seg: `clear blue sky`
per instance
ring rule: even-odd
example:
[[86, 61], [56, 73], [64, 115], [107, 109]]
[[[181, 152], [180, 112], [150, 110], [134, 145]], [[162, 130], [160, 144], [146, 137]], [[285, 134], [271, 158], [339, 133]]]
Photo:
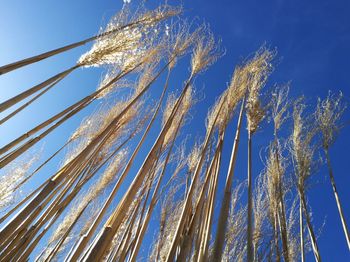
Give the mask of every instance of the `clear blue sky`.
[[[222, 38], [226, 53], [208, 72], [197, 79], [196, 86], [205, 93], [205, 99], [198, 104], [194, 112], [195, 117], [183, 132], [191, 132], [193, 138], [203, 135], [204, 121], [208, 107], [224, 89], [231, 76], [235, 64], [254, 51], [265, 42], [270, 46], [278, 49], [279, 62], [268, 84], [291, 82], [291, 95], [305, 95], [309, 103], [315, 103], [317, 96], [326, 97], [328, 90], [342, 90], [348, 102], [350, 94], [350, 80], [349, 76], [350, 62], [350, 2], [346, 0], [329, 1], [323, 0], [268, 0], [264, 1], [252, 0], [193, 0], [184, 2], [185, 16], [192, 17], [197, 16], [210, 24], [213, 32]], [[64, 0], [58, 1], [36, 0], [29, 1], [5, 0], [0, 3], [0, 65], [4, 64], [67, 44], [95, 34], [122, 5], [122, 0]], [[80, 69], [71, 75], [27, 110], [0, 128], [0, 142], [1, 146], [31, 127], [88, 94], [95, 89], [102, 73], [101, 69]], [[312, 208], [315, 225], [319, 228], [325, 222], [319, 241], [320, 251], [324, 261], [350, 261], [350, 256], [346, 246], [326, 170], [321, 168], [310, 190], [309, 200]], [[79, 57], [90, 46], [86, 46], [46, 60], [37, 64], [0, 76], [0, 102], [27, 88], [73, 65]], [[349, 135], [350, 127], [345, 127], [331, 151], [335, 176], [346, 217], [350, 220], [350, 189], [349, 154], [350, 142]], [[54, 152], [80, 122], [83, 116], [92, 110], [93, 106], [66, 123], [45, 139], [44, 156]], [[261, 131], [256, 135], [255, 152], [255, 176], [259, 173], [263, 166], [258, 154], [268, 143], [266, 131]], [[242, 180], [246, 177], [245, 158], [245, 135], [242, 136], [241, 153], [238, 159], [236, 178]], [[224, 149], [223, 171], [219, 185], [223, 185], [225, 169], [228, 161], [231, 144], [227, 143]], [[185, 79], [187, 70], [179, 70], [179, 78]], [[180, 89], [179, 82], [172, 81], [173, 86]], [[348, 109], [344, 119], [349, 120], [350, 114]], [[228, 134], [227, 141], [232, 141], [232, 134]], [[151, 6], [158, 1], [148, 1]], [[234, 123], [229, 126], [233, 132]], [[313, 260], [311, 253], [307, 260]], [[174, 4], [180, 1], [169, 1]]]

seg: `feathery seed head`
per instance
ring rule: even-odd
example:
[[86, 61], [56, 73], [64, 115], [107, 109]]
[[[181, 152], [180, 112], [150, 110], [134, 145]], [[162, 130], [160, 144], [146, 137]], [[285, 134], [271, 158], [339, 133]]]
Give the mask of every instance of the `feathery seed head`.
[[257, 180], [257, 184], [255, 188], [255, 193], [253, 197], [253, 207], [254, 223], [253, 242], [255, 246], [258, 246], [258, 244], [263, 236], [263, 224], [266, 219], [268, 215], [267, 209], [268, 205], [267, 200], [269, 199], [266, 197], [267, 191], [267, 187], [266, 178], [263, 174], [259, 175], [259, 176]]
[[316, 129], [311, 123], [310, 119], [305, 120], [305, 117], [302, 116], [305, 106], [300, 99], [294, 103], [293, 110], [293, 131], [291, 137], [291, 150], [293, 157], [295, 161], [296, 168], [296, 172], [298, 183], [299, 188], [303, 190], [305, 183], [306, 179], [311, 175], [311, 170], [313, 163], [313, 157], [315, 148], [312, 144], [312, 140], [316, 133]]
[[245, 64], [245, 68], [247, 76], [248, 92], [246, 107], [247, 119], [248, 128], [249, 132], [254, 133], [257, 129], [260, 123], [264, 117], [265, 113], [261, 105], [260, 96], [260, 92], [261, 88], [266, 84], [267, 79], [273, 68], [272, 61], [275, 56], [276, 52], [268, 50], [264, 46], [258, 50], [253, 58]]
[[155, 61], [144, 66], [143, 72], [142, 73], [139, 77], [136, 85], [135, 88], [134, 96], [136, 96], [145, 88], [152, 82], [155, 77], [156, 73], [155, 71], [156, 71], [158, 65], [158, 61]]
[[201, 28], [200, 33], [198, 33], [198, 39], [196, 39], [195, 48], [194, 48], [191, 60], [191, 75], [193, 76], [205, 70], [214, 63], [224, 54], [220, 47], [221, 41], [216, 42], [213, 35], [208, 26], [204, 25]]
[[281, 87], [276, 86], [275, 90], [272, 94], [271, 105], [272, 110], [271, 115], [272, 119], [274, 123], [274, 132], [277, 136], [277, 132], [288, 117], [288, 112], [287, 110], [290, 104], [288, 100], [289, 86], [289, 84], [286, 85]]
[[206, 124], [207, 134], [212, 127], [217, 127], [221, 131], [223, 131], [227, 121], [227, 115], [229, 114], [227, 104], [227, 91], [226, 89], [216, 101], [215, 103], [209, 111], [207, 115]]
[[[193, 90], [191, 86], [186, 90], [186, 92], [176, 113], [174, 114], [173, 119], [171, 125], [168, 130], [165, 137], [164, 142], [166, 145], [170, 143], [174, 137], [175, 133], [178, 128], [179, 124], [180, 126], [184, 123], [184, 116], [186, 115], [193, 103]], [[163, 125], [167, 122], [169, 118], [172, 114], [175, 109], [176, 102], [177, 102], [179, 98], [175, 98], [174, 94], [170, 94], [168, 99], [167, 102], [163, 116]]]
[[90, 66], [98, 67], [104, 65], [115, 65], [118, 67], [122, 68], [124, 64], [131, 63], [127, 60], [134, 59], [134, 57], [143, 55], [144, 49], [141, 44], [141, 40], [144, 38], [142, 33], [139, 28], [134, 28], [132, 29], [126, 28], [111, 36], [97, 40], [93, 46], [90, 51], [82, 55], [78, 61], [78, 65], [79, 64], [86, 67], [92, 67]]
[[230, 83], [228, 87], [227, 101], [227, 105], [231, 112], [233, 112], [233, 111], [236, 106], [244, 97], [247, 91], [247, 84], [244, 70], [241, 66], [237, 66], [234, 72]]
[[192, 173], [194, 172], [200, 158], [201, 152], [202, 151], [201, 147], [199, 143], [195, 143], [195, 144], [192, 148], [192, 150], [188, 156], [187, 161], [188, 169], [190, 173]]
[[[122, 11], [112, 18], [106, 28], [105, 32], [102, 32], [101, 35], [105, 34], [105, 36], [98, 38], [90, 51], [81, 56], [77, 64], [88, 67], [90, 66], [113, 65], [123, 69], [132, 67], [141, 58], [146, 54], [151, 42], [157, 38], [158, 31], [156, 25], [161, 21], [167, 18], [181, 13], [181, 9], [168, 6], [161, 6], [155, 10], [148, 11], [141, 8], [130, 18], [131, 11], [126, 6]], [[111, 34], [107, 33], [111, 31], [116, 31]]]
[[195, 42], [198, 37], [201, 27], [197, 28], [195, 31], [191, 32], [191, 25], [185, 20], [181, 20], [181, 21], [170, 25], [170, 28], [168, 25], [167, 30], [168, 30], [165, 36], [165, 40], [167, 44], [168, 60], [172, 62], [169, 65], [169, 69], [173, 68], [176, 63], [176, 58], [183, 55], [187, 53], [189, 49]]
[[270, 211], [272, 214], [276, 214], [277, 210], [277, 204], [279, 200], [278, 195], [280, 193], [284, 193], [279, 191], [280, 187], [283, 183], [283, 178], [285, 173], [286, 167], [286, 162], [284, 157], [281, 152], [281, 147], [278, 139], [275, 143], [271, 143], [268, 149], [268, 157], [267, 157], [265, 170], [266, 184], [267, 191]]
[[315, 114], [316, 121], [321, 132], [322, 136], [323, 148], [327, 149], [333, 144], [336, 137], [339, 131], [340, 127], [340, 122], [342, 115], [345, 110], [347, 106], [343, 99], [343, 95], [340, 91], [338, 95], [334, 95], [330, 91], [328, 95], [324, 100], [318, 99], [317, 107]]

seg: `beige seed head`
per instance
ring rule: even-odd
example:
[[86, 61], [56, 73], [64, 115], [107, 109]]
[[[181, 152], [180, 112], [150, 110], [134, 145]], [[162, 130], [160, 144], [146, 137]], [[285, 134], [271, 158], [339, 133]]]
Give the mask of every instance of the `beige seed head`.
[[143, 51], [145, 51], [141, 47], [141, 41], [143, 36], [142, 32], [138, 28], [130, 29], [126, 28], [111, 36], [107, 38], [98, 39], [93, 46], [90, 51], [84, 54], [79, 58], [78, 63], [79, 64], [86, 67], [90, 67], [92, 66], [96, 67], [104, 65], [116, 65], [121, 68], [123, 64], [130, 63], [127, 61], [135, 56], [142, 55]]
[[[168, 145], [174, 138], [175, 133], [178, 128], [179, 125], [183, 125], [184, 121], [184, 117], [188, 112], [192, 105], [194, 100], [193, 97], [193, 90], [191, 86], [186, 90], [186, 92], [180, 105], [175, 115], [174, 116], [172, 123], [168, 130], [164, 139], [165, 146], [166, 145]], [[172, 113], [175, 105], [178, 100], [178, 98], [176, 99], [174, 94], [171, 94], [168, 99], [167, 102], [164, 112], [163, 117], [163, 125], [165, 124]]]
[[313, 157], [315, 150], [315, 146], [311, 144], [316, 132], [315, 126], [311, 123], [312, 119], [308, 119], [303, 116], [305, 105], [303, 104], [301, 98], [294, 103], [293, 110], [293, 131], [291, 137], [291, 151], [294, 161], [295, 161], [296, 173], [298, 181], [298, 185], [302, 191], [303, 190], [307, 179], [311, 174], [311, 169], [313, 165]]
[[186, 20], [181, 20], [170, 25], [166, 25], [166, 33], [164, 37], [164, 42], [165, 40], [167, 48], [168, 60], [172, 62], [168, 65], [170, 69], [174, 67], [176, 63], [176, 58], [180, 56], [184, 55], [188, 52], [190, 48], [195, 42], [198, 37], [201, 27], [196, 28], [192, 33], [191, 30], [191, 24]]
[[269, 75], [273, 68], [272, 61], [275, 56], [276, 52], [268, 50], [264, 46], [258, 50], [253, 58], [245, 64], [245, 68], [247, 76], [248, 92], [246, 107], [248, 128], [249, 132], [254, 133], [257, 129], [265, 114], [264, 110], [261, 105], [260, 96], [260, 91], [265, 84]]
[[192, 148], [192, 150], [188, 156], [187, 163], [190, 174], [194, 172], [200, 158], [201, 152], [201, 145], [200, 147], [199, 143], [195, 143], [195, 144]]
[[274, 125], [274, 132], [276, 136], [278, 134], [277, 133], [280, 128], [289, 116], [287, 110], [290, 105], [290, 102], [288, 101], [289, 85], [288, 83], [287, 85], [279, 87], [280, 86], [276, 86], [275, 89], [272, 94], [271, 105], [272, 110], [271, 115]]
[[194, 48], [191, 60], [191, 71], [192, 69], [191, 75], [195, 75], [207, 69], [211, 65], [217, 61], [223, 54], [220, 45], [221, 41], [216, 42], [214, 38], [213, 34], [206, 25], [203, 25], [200, 30], [200, 34], [198, 34], [198, 39], [196, 39], [195, 48]]
[[316, 107], [315, 117], [316, 121], [321, 132], [322, 136], [323, 148], [327, 149], [333, 144], [336, 137], [338, 133], [340, 128], [341, 128], [340, 123], [341, 118], [347, 106], [343, 100], [343, 96], [340, 91], [338, 95], [334, 95], [330, 91], [328, 95], [324, 100], [318, 99], [317, 108]]
[[210, 109], [207, 115], [206, 124], [207, 134], [212, 127], [216, 127], [220, 129], [222, 131], [226, 123], [228, 112], [228, 107], [226, 106], [227, 96], [227, 90], [225, 90], [218, 99], [217, 99], [215, 103]]

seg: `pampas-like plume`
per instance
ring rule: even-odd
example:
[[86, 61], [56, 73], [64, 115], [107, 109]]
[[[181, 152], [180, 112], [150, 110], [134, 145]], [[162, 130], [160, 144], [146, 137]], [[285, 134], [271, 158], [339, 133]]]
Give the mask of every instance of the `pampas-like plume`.
[[266, 177], [266, 184], [268, 199], [268, 204], [270, 215], [270, 221], [272, 225], [275, 236], [275, 241], [276, 251], [278, 251], [278, 227], [280, 233], [282, 242], [283, 250], [283, 255], [285, 260], [289, 262], [289, 256], [287, 228], [286, 220], [285, 216], [284, 189], [284, 177], [286, 168], [285, 159], [282, 155], [280, 147], [279, 141], [277, 140], [269, 146], [268, 152], [268, 157], [266, 161], [265, 175]]
[[335, 180], [331, 163], [329, 152], [329, 148], [334, 142], [339, 131], [340, 127], [340, 122], [342, 115], [346, 108], [346, 105], [343, 101], [343, 97], [341, 92], [338, 96], [333, 95], [329, 92], [327, 98], [323, 100], [318, 100], [315, 116], [318, 127], [321, 131], [323, 148], [325, 153], [330, 180], [338, 210], [342, 225], [345, 236], [349, 250], [350, 250], [350, 235], [340, 200], [336, 186]]
[[260, 98], [260, 91], [264, 86], [266, 82], [269, 75], [273, 69], [272, 61], [275, 56], [275, 52], [262, 47], [258, 50], [253, 58], [249, 61], [247, 63], [245, 70], [247, 70], [247, 81], [248, 91], [246, 107], [247, 117], [247, 127], [249, 132], [253, 134], [257, 129], [259, 125], [265, 114], [265, 113], [261, 106]]
[[289, 88], [289, 84], [288, 84], [284, 86], [276, 86], [276, 87], [272, 94], [271, 109], [271, 117], [273, 121], [274, 125], [274, 136], [277, 137], [277, 133], [278, 131], [286, 120], [288, 119], [289, 115], [287, 110], [290, 105], [290, 103], [288, 100]]
[[143, 35], [142, 31], [138, 28], [129, 29], [127, 28], [108, 38], [98, 40], [87, 53], [83, 54], [79, 59], [77, 63], [82, 66], [87, 67], [96, 67], [104, 65], [111, 65], [116, 64], [119, 68], [126, 64], [130, 63], [127, 59], [139, 59], [140, 56], [144, 55], [147, 45], [141, 45], [141, 41], [148, 41], [143, 39]]
[[205, 70], [219, 59], [223, 55], [223, 51], [222, 51], [220, 46], [220, 42], [216, 42], [212, 33], [207, 27], [209, 26], [203, 25], [201, 29], [199, 34], [198, 39], [196, 39], [195, 47], [191, 59], [191, 75], [195, 75]]
[[298, 198], [295, 198], [291, 205], [290, 209], [289, 210], [289, 214], [287, 218], [287, 226], [288, 246], [288, 250], [289, 260], [292, 261], [298, 261], [298, 258], [300, 253], [299, 246], [300, 246], [299, 239], [299, 235], [295, 232], [298, 232], [297, 228], [298, 226], [298, 218], [299, 216], [297, 206], [298, 202]]
[[323, 147], [328, 150], [328, 149], [334, 142], [340, 129], [341, 125], [340, 121], [343, 114], [346, 109], [346, 104], [343, 99], [343, 95], [340, 91], [339, 95], [335, 95], [330, 92], [325, 100], [318, 99], [318, 101], [315, 116], [317, 123], [322, 135], [322, 139]]
[[171, 26], [166, 25], [165, 40], [167, 47], [168, 60], [173, 61], [169, 64], [169, 68], [175, 67], [177, 61], [176, 58], [178, 56], [182, 56], [186, 54], [196, 41], [200, 32], [202, 28], [200, 27], [196, 28], [192, 33], [191, 30], [191, 25], [185, 20], [169, 25]]
[[[176, 130], [178, 125], [182, 125], [183, 123], [183, 117], [184, 117], [195, 102], [192, 85], [187, 90], [180, 108], [178, 114], [176, 114], [173, 121], [173, 125], [170, 127], [164, 139], [164, 145], [168, 145], [173, 139], [174, 138], [175, 130]], [[163, 125], [166, 123], [171, 114], [172, 110], [173, 110], [176, 103], [176, 99], [174, 95], [171, 95], [168, 99], [166, 106], [164, 110], [163, 119]]]

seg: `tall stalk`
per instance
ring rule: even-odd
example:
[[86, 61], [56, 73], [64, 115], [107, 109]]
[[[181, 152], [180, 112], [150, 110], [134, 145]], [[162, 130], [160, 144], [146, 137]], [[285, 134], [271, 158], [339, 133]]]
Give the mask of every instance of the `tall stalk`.
[[334, 195], [338, 210], [342, 225], [346, 240], [349, 249], [350, 251], [350, 237], [348, 227], [345, 218], [344, 214], [340, 200], [336, 186], [330, 159], [329, 152], [328, 148], [324, 150], [325, 152], [328, 170], [331, 183]]
[[299, 225], [300, 243], [300, 248], [301, 262], [305, 262], [305, 250], [304, 235], [303, 230], [304, 232], [303, 218], [303, 214], [302, 207], [301, 198], [299, 195]]
[[218, 179], [220, 168], [221, 162], [222, 152], [224, 137], [224, 133], [221, 133], [219, 139], [219, 144], [218, 155], [214, 172], [214, 174], [212, 174], [212, 181], [211, 190], [209, 191], [208, 198], [208, 208], [206, 216], [206, 225], [204, 231], [202, 242], [200, 248], [197, 252], [198, 252], [199, 256], [197, 261], [200, 262], [208, 261], [207, 256], [208, 258], [209, 241], [210, 235], [213, 219], [214, 207], [215, 199], [218, 183]]
[[253, 234], [253, 230], [252, 211], [253, 206], [252, 201], [252, 181], [251, 170], [252, 164], [251, 160], [252, 152], [251, 153], [252, 148], [251, 146], [252, 140], [252, 136], [251, 132], [248, 131], [248, 175], [247, 179], [248, 183], [248, 196], [247, 217], [247, 261], [253, 261], [254, 256], [253, 247], [253, 238], [252, 240]]
[[212, 257], [213, 261], [217, 262], [221, 261], [225, 239], [226, 238], [221, 237], [225, 234], [228, 220], [228, 216], [231, 202], [232, 186], [234, 171], [240, 136], [241, 127], [243, 115], [245, 100], [242, 101], [242, 102], [237, 124], [235, 137], [231, 152], [231, 156], [227, 175], [226, 180], [224, 192], [224, 196], [222, 202], [218, 221], [217, 225], [216, 236], [214, 246], [213, 255]]

